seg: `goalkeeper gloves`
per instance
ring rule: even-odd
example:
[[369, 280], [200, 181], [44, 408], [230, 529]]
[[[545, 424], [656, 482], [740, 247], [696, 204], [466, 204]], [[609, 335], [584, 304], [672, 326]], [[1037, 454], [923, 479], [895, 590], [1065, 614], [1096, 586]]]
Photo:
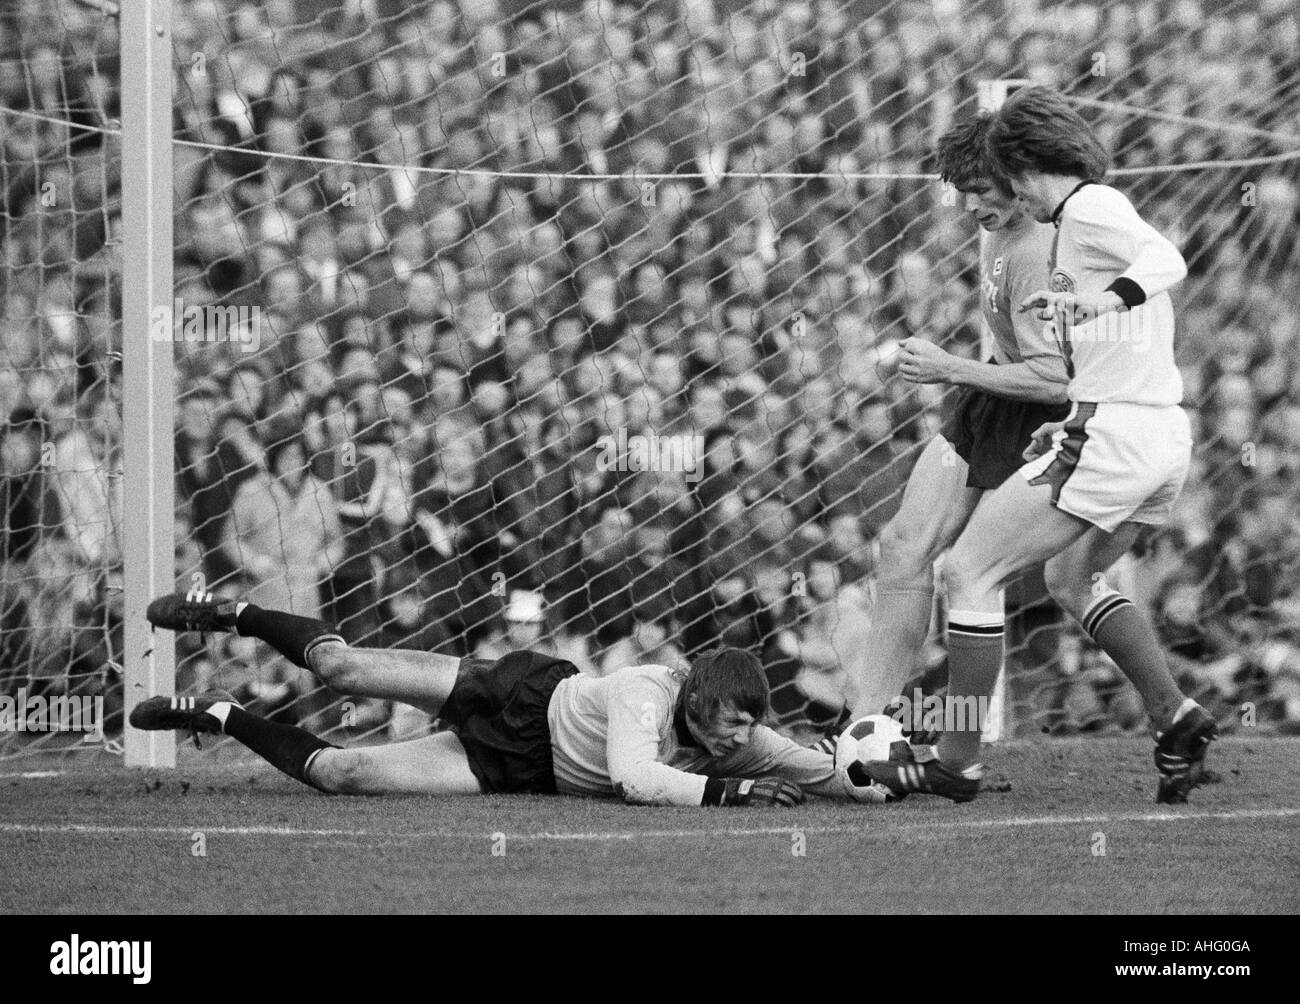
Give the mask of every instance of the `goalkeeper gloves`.
[[724, 778], [710, 778], [706, 784], [703, 805], [742, 806], [759, 805], [792, 807], [803, 803], [805, 796], [801, 786], [782, 778], [767, 777], [758, 779]]

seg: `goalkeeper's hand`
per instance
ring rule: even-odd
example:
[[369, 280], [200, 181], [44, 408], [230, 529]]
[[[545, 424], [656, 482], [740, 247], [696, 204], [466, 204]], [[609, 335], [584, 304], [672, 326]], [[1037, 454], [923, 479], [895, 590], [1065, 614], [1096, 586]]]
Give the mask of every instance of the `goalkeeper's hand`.
[[803, 803], [805, 796], [802, 788], [798, 785], [782, 778], [774, 777], [756, 779], [724, 778], [724, 788], [720, 804], [726, 806], [751, 806], [755, 805], [792, 807]]

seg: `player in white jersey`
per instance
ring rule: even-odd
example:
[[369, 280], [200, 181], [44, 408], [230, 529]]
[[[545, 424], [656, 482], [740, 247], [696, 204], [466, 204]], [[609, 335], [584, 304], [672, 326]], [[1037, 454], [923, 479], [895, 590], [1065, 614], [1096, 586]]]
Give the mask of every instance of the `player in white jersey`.
[[[1208, 713], [1178, 690], [1148, 617], [1106, 583], [1105, 572], [1132, 546], [1141, 525], [1163, 523], [1187, 473], [1191, 443], [1173, 351], [1173, 314], [1167, 290], [1187, 274], [1182, 257], [1172, 244], [1141, 219], [1122, 193], [1101, 183], [1110, 160], [1085, 123], [1060, 95], [1040, 86], [1017, 91], [998, 111], [988, 137], [989, 149], [1033, 218], [1057, 227], [1049, 287], [1025, 297], [1019, 309], [1038, 312], [1046, 337], [1059, 345], [1068, 360], [1070, 417], [1037, 430], [1022, 471], [984, 499], [947, 557], [950, 696], [977, 699], [991, 694], [1002, 659], [1002, 612], [990, 598], [1000, 583], [1033, 563], [1046, 560], [1045, 579], [1054, 598], [1072, 615], [1138, 688], [1156, 732], [1157, 802], [1185, 802], [1216, 728]], [[867, 772], [896, 792], [927, 791], [965, 802], [979, 791], [978, 729], [945, 732], [931, 760], [922, 764], [875, 764]]]
[[367, 748], [339, 748], [303, 729], [252, 715], [222, 690], [193, 697], [153, 697], [133, 708], [129, 724], [142, 729], [229, 734], [288, 775], [323, 792], [345, 794], [410, 794], [551, 793], [620, 798], [629, 803], [661, 805], [796, 805], [809, 793], [825, 797], [884, 802], [893, 796], [881, 785], [852, 789], [827, 752], [802, 747], [761, 724], [768, 710], [768, 685], [759, 661], [740, 649], [718, 649], [700, 656], [687, 672], [654, 665], [628, 667], [601, 678], [581, 674], [572, 663], [536, 652], [514, 651], [495, 661], [464, 659], [421, 651], [351, 648], [327, 622], [194, 593], [160, 598], [150, 604], [146, 616], [156, 628], [208, 632], [231, 631], [260, 639], [340, 693], [400, 701], [435, 715], [449, 730], [418, 739]]
[[992, 360], [984, 362], [953, 355], [928, 340], [914, 337], [902, 341], [899, 371], [910, 382], [951, 384], [960, 390], [941, 430], [924, 449], [910, 475], [899, 510], [880, 532], [880, 568], [871, 627], [863, 648], [854, 656], [850, 676], [855, 685], [851, 709], [856, 716], [880, 712], [897, 695], [911, 674], [930, 624], [934, 587], [933, 561], [956, 540], [984, 493], [997, 487], [1023, 465], [1022, 453], [1041, 424], [1065, 418], [1067, 370], [1058, 345], [1042, 338], [1042, 325], [1017, 309], [1022, 299], [1045, 286], [1055, 228], [1036, 222], [1025, 213], [985, 147], [992, 116], [981, 113], [954, 126], [936, 144], [936, 158], [941, 177], [961, 194], [967, 210], [987, 235], [979, 256], [980, 308], [993, 341]]

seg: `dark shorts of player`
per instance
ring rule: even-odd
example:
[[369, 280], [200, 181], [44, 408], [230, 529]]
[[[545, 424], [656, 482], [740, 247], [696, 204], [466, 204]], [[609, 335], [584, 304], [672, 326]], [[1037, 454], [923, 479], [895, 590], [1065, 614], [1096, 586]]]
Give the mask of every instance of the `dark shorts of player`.
[[470, 658], [461, 659], [456, 682], [438, 718], [455, 732], [466, 750], [469, 766], [485, 793], [552, 793], [556, 791], [548, 716], [549, 700], [560, 681], [579, 672], [572, 663], [536, 652], [514, 651], [495, 661]]
[[1006, 399], [969, 387], [963, 387], [955, 406], [940, 431], [968, 466], [967, 487], [994, 490], [1025, 463], [1023, 452], [1029, 445], [1033, 432], [1044, 423], [1064, 420], [1069, 412], [1069, 403], [1050, 404]]

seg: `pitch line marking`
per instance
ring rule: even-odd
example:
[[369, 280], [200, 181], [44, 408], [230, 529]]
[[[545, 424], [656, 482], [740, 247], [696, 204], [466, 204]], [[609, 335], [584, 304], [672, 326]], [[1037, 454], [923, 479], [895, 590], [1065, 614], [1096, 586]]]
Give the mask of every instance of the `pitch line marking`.
[[[739, 837], [785, 835], [797, 832], [808, 834], [831, 834], [854, 833], [868, 837], [904, 833], [1028, 827], [1211, 820], [1230, 821], [1300, 817], [1300, 807], [1209, 812], [1166, 813], [1132, 813], [1113, 815], [1014, 817], [1006, 819], [962, 820], [909, 824], [878, 831], [862, 826], [782, 826], [704, 830], [601, 831], [505, 833], [506, 839], [563, 842], [600, 842], [728, 836]], [[190, 835], [199, 830], [207, 834], [260, 837], [330, 837], [400, 842], [424, 839], [488, 840], [491, 834], [459, 831], [421, 831], [399, 833], [360, 829], [257, 826], [240, 827], [107, 825], [101, 824], [0, 822], [0, 834], [143, 835]]]

